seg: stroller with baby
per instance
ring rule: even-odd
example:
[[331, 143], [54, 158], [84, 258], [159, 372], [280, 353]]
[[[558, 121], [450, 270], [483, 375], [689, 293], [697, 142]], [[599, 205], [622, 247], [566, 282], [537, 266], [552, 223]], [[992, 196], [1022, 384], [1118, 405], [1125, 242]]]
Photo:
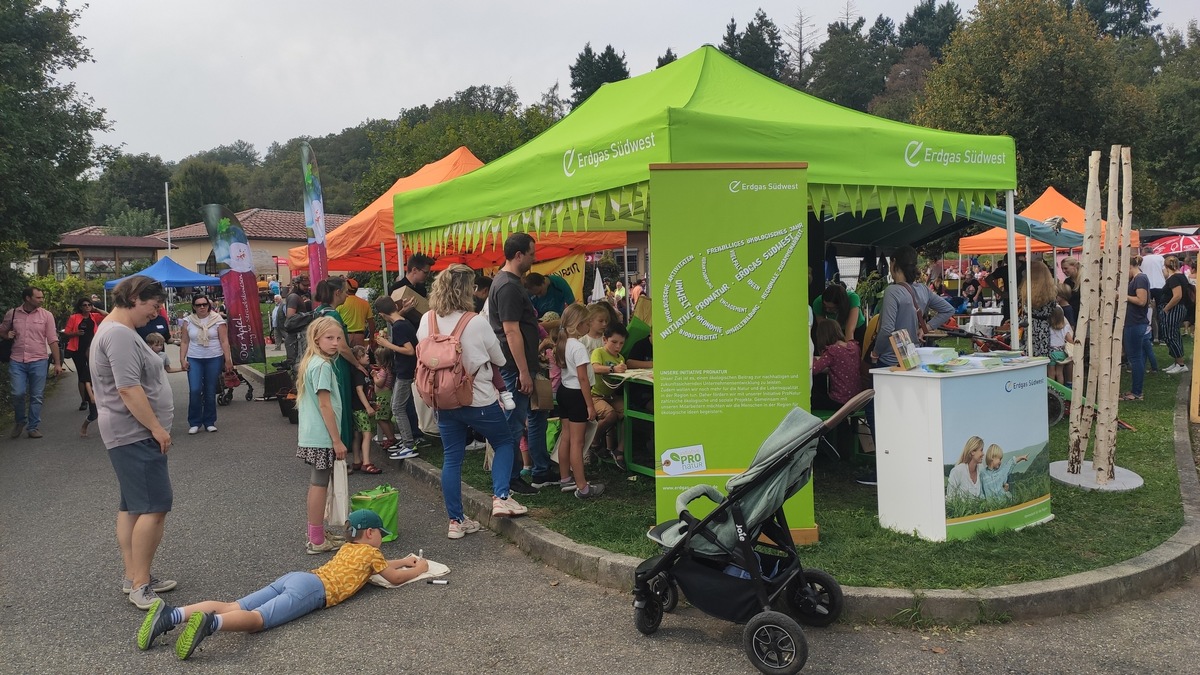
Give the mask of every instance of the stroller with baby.
[[[808, 657], [807, 641], [798, 622], [811, 626], [827, 626], [837, 620], [843, 608], [843, 593], [837, 581], [824, 570], [802, 568], [783, 510], [783, 503], [809, 482], [818, 441], [873, 397], [872, 389], [855, 396], [825, 422], [798, 408], [792, 410], [761, 446], [746, 471], [728, 480], [726, 497], [710, 485], [697, 485], [685, 491], [675, 500], [679, 519], [663, 522], [648, 532], [648, 536], [664, 548], [664, 552], [641, 563], [635, 572], [634, 588], [635, 626], [646, 636], [656, 632], [665, 614], [675, 608], [681, 591], [693, 606], [715, 617], [744, 624], [743, 647], [754, 666], [764, 673], [796, 673], [802, 669]], [[710, 514], [699, 520], [687, 510], [690, 503], [703, 495], [717, 505]]]
[[254, 397], [254, 392], [253, 387], [240, 372], [236, 368], [222, 373], [220, 381], [220, 389], [217, 395], [217, 404], [221, 406], [226, 406], [230, 404], [233, 398], [234, 390], [241, 385], [245, 384], [247, 388], [245, 395], [245, 401], [251, 401]]

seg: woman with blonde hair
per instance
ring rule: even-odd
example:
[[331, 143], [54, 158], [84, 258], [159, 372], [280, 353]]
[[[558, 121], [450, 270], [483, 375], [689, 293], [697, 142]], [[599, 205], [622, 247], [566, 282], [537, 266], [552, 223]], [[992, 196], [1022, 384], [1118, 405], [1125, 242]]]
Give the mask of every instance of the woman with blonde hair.
[[422, 357], [422, 340], [433, 334], [451, 334], [465, 321], [460, 337], [462, 366], [473, 379], [471, 405], [438, 411], [438, 425], [444, 449], [441, 483], [444, 502], [449, 520], [448, 539], [458, 539], [481, 528], [480, 523], [467, 517], [463, 511], [461, 491], [461, 468], [471, 430], [482, 434], [493, 447], [492, 473], [493, 487], [492, 517], [524, 515], [529, 510], [511, 497], [510, 482], [515, 446], [496, 388], [492, 383], [492, 369], [504, 365], [505, 358], [498, 340], [486, 317], [474, 313], [475, 272], [465, 264], [455, 264], [438, 274], [433, 283], [429, 297], [430, 310], [422, 318], [417, 333], [417, 356], [419, 365]]
[[[1033, 351], [1029, 356], [1050, 356], [1050, 320], [1053, 309], [1057, 303], [1057, 285], [1048, 267], [1039, 258], [1031, 261], [1029, 268], [1029, 277], [1021, 281], [1018, 288], [1018, 304], [1022, 311], [1028, 318], [1028, 330], [1032, 331]], [[1027, 295], [1027, 286], [1030, 282], [1031, 296]], [[1031, 302], [1032, 312], [1024, 305]]]
[[979, 466], [983, 459], [984, 453], [984, 443], [981, 437], [972, 436], [967, 441], [957, 463], [950, 472], [947, 480], [946, 495], [947, 499], [966, 497], [980, 498], [983, 494], [979, 478]]
[[342, 418], [349, 415], [349, 408], [343, 404], [342, 391], [334, 366], [344, 341], [344, 334], [341, 323], [332, 317], [318, 317], [311, 322], [306, 332], [307, 348], [298, 365], [296, 379], [298, 422], [297, 456], [311, 467], [306, 504], [307, 520], [306, 553], [312, 555], [332, 551], [341, 544], [325, 537], [324, 517], [328, 488], [334, 461], [345, 458], [347, 447], [341, 437], [340, 428]]

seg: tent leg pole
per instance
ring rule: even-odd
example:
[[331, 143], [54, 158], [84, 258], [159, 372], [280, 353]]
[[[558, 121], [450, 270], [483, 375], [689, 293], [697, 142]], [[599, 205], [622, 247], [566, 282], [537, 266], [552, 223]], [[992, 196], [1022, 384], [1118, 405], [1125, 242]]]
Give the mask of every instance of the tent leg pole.
[[380, 241], [381, 266], [383, 291], [385, 292], [389, 285], [388, 282], [388, 274], [386, 266], [386, 259], [385, 244]]
[[1017, 297], [1015, 289], [1017, 277], [1015, 243], [1014, 191], [1009, 189], [1005, 194], [1006, 204], [1007, 256], [1007, 268], [1008, 278], [1004, 280], [1006, 293], [1008, 300], [1008, 305], [1010, 325], [1010, 335], [1009, 340], [1010, 344], [1015, 344], [1018, 333]]
[[1032, 289], [1031, 268], [1032, 262], [1031, 241], [1031, 237], [1026, 236], [1025, 240], [1026, 246], [1026, 267], [1025, 271], [1026, 289], [1026, 309], [1027, 313], [1026, 340], [1027, 355], [1033, 356], [1033, 348], [1032, 301]]
[[632, 287], [629, 272], [629, 250], [627, 240], [623, 248], [623, 257], [625, 296], [622, 300], [625, 306], [625, 312], [622, 314], [627, 326], [632, 314], [632, 309], [629, 304], [629, 291]]

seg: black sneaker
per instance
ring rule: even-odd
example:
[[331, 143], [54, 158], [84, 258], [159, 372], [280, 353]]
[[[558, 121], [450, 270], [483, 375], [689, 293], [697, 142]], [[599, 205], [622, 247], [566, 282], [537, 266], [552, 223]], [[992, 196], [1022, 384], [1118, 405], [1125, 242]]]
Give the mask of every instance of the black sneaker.
[[81, 401], [81, 402], [78, 408], [78, 411], [84, 411], [88, 409], [88, 401]]
[[856, 483], [866, 486], [877, 486], [877, 473], [873, 471], [862, 475], [856, 479]]
[[215, 614], [210, 613], [194, 612], [188, 620], [175, 645], [176, 654], [180, 660], [186, 660], [193, 654], [203, 639], [215, 632]]
[[171, 614], [175, 608], [160, 599], [156, 599], [147, 613], [137, 635], [137, 645], [139, 650], [147, 650], [152, 646], [155, 639], [175, 628], [174, 624], [171, 620]]
[[549, 487], [558, 487], [560, 484], [560, 479], [557, 473], [548, 473], [544, 474], [534, 474], [532, 482], [532, 487], [538, 490]]
[[536, 494], [538, 491], [522, 480], [518, 478], [511, 481], [510, 486], [510, 491], [520, 494]]

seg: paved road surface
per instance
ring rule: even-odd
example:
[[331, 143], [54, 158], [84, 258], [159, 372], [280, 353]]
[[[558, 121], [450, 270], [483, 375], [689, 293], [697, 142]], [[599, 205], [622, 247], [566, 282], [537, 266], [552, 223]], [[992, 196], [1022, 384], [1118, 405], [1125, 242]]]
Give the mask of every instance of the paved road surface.
[[[453, 568], [449, 586], [413, 585], [393, 591], [369, 587], [345, 603], [260, 635], [224, 634], [212, 637], [185, 668], [194, 673], [405, 672], [454, 673], [753, 673], [740, 648], [741, 629], [685, 607], [666, 618], [658, 635], [647, 639], [633, 628], [629, 596], [581, 582], [530, 559], [487, 531], [454, 542], [447, 540], [440, 496], [405, 477], [391, 464], [384, 476], [351, 475], [352, 491], [389, 481], [401, 490], [401, 538], [384, 546], [385, 555], [395, 558], [418, 549]], [[125, 600], [117, 585], [122, 572], [112, 531], [117, 498], [115, 479], [99, 438], [79, 439], [73, 376], [67, 375], [46, 403], [43, 440], [0, 438], [0, 504], [3, 510], [0, 563], [0, 673], [109, 673], [160, 672], [181, 668], [170, 649], [175, 634], [146, 654], [134, 647], [134, 633], [143, 615]], [[294, 457], [295, 433], [272, 402], [236, 401], [219, 411], [218, 433], [186, 436], [186, 375], [171, 375], [177, 404], [171, 465], [176, 501], [154, 571], [181, 583], [167, 598], [177, 604], [204, 599], [234, 599], [293, 569], [310, 569], [327, 558], [303, 553], [306, 468]], [[1192, 580], [1156, 596], [1092, 615], [949, 632], [917, 632], [888, 626], [844, 625], [808, 631], [811, 654], [806, 673], [1194, 673], [1200, 582]]]

